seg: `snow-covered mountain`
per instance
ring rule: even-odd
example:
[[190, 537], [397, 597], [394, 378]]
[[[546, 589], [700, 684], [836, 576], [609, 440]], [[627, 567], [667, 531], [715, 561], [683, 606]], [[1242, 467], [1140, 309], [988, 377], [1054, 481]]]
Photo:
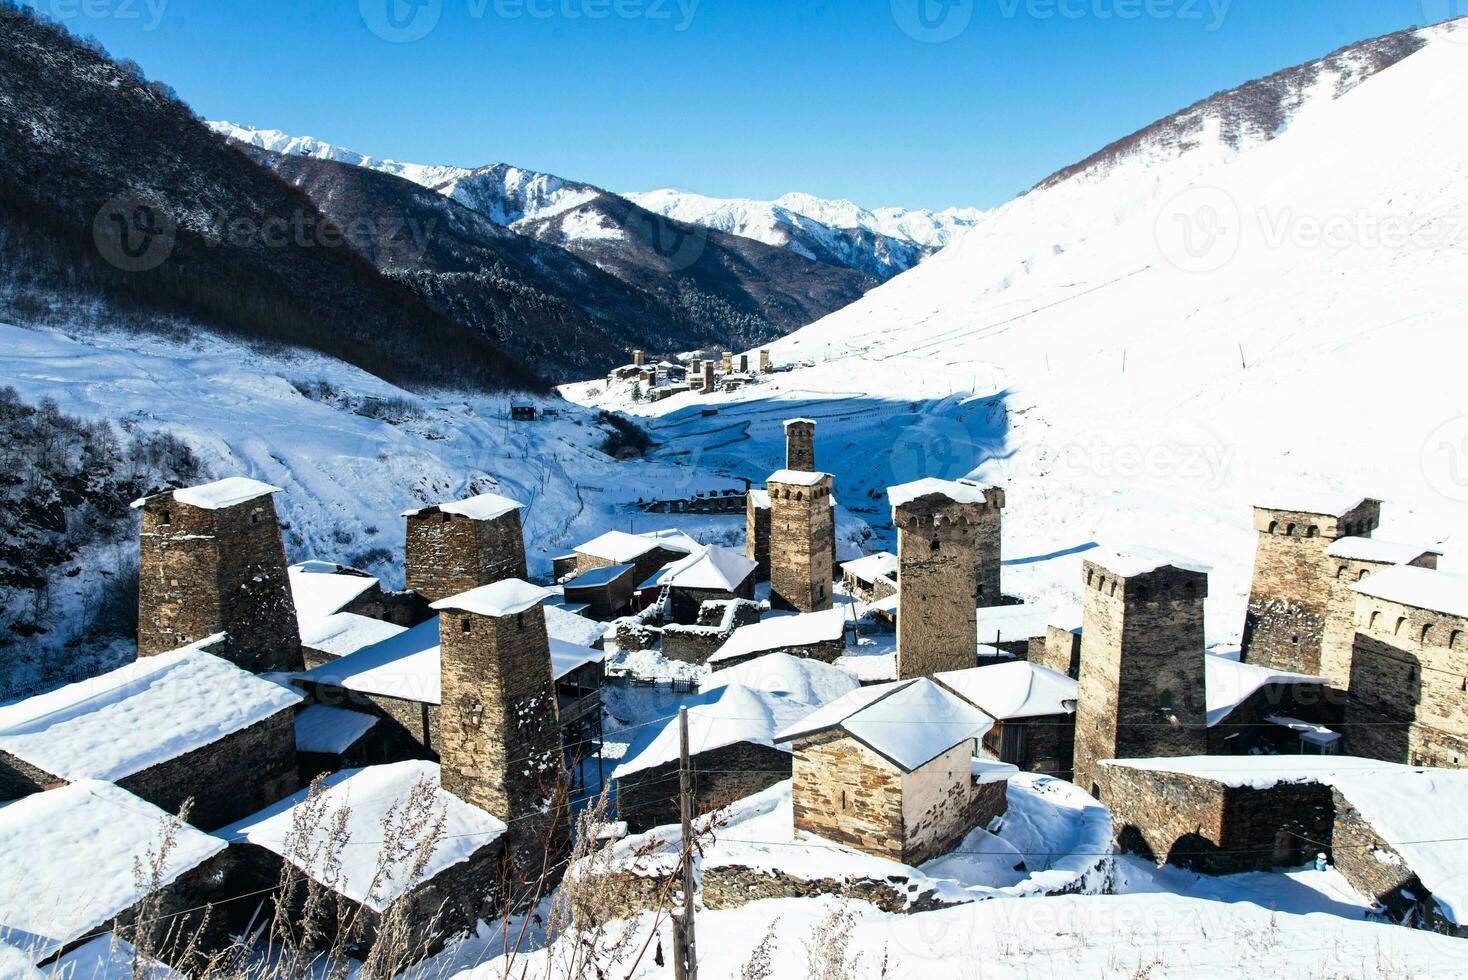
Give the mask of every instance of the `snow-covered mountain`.
[[404, 178], [426, 187], [434, 188], [469, 175], [472, 171], [467, 168], [406, 163], [364, 155], [350, 149], [325, 142], [309, 136], [294, 136], [275, 129], [257, 129], [221, 120], [205, 122], [211, 130], [230, 139], [283, 155], [302, 156], [333, 161], [380, 171]]
[[845, 265], [884, 281], [913, 267], [977, 221], [983, 213], [980, 209], [916, 210], [885, 208], [869, 211], [847, 200], [828, 200], [801, 193], [789, 193], [773, 201], [715, 198], [669, 189], [624, 195], [643, 207], [672, 218], [789, 249], [809, 258]]
[[981, 219], [951, 246], [848, 307], [774, 344], [775, 360], [794, 369], [746, 393], [720, 397], [715, 421], [698, 423], [701, 406], [679, 396], [643, 410], [672, 453], [747, 422], [746, 438], [718, 459], [757, 480], [779, 464], [781, 416], [817, 418], [819, 465], [834, 472], [842, 501], [871, 500], [868, 518], [885, 534], [881, 487], [925, 475], [986, 477], [1007, 486], [1005, 590], [1048, 601], [1079, 594], [1079, 554], [1097, 544], [1161, 546], [1213, 564], [1209, 633], [1219, 643], [1238, 639], [1254, 544], [1250, 505], [1300, 492], [1372, 495], [1387, 500], [1382, 537], [1427, 543], [1446, 540], [1448, 566], [1468, 564], [1454, 549], [1468, 542], [1468, 403], [1460, 385], [1468, 304], [1468, 58], [1468, 20], [1374, 40], [1202, 102], [1060, 173]]

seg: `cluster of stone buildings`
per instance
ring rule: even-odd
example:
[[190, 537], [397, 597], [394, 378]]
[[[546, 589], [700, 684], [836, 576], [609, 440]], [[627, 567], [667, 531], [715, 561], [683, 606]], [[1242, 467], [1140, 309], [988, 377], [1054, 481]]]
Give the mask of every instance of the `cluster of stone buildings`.
[[770, 373], [772, 368], [769, 349], [761, 349], [754, 355], [724, 351], [719, 359], [700, 358], [684, 363], [665, 361], [654, 364], [648, 363], [645, 350], [633, 350], [631, 363], [612, 369], [607, 376], [608, 383], [636, 383], [642, 398], [651, 401], [659, 401], [688, 391], [709, 394], [720, 391], [732, 391], [755, 382], [759, 376]]

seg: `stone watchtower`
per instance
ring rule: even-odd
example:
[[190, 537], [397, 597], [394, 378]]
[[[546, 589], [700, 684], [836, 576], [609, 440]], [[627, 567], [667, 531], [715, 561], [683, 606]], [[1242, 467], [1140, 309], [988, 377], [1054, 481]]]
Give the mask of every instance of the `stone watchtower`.
[[505, 579], [526, 577], [527, 570], [518, 502], [499, 495], [485, 494], [468, 499], [405, 512], [407, 522], [405, 566], [407, 587], [432, 602]]
[[520, 877], [533, 882], [545, 865], [547, 853], [553, 863], [562, 855], [569, 826], [557, 701], [542, 601], [550, 592], [518, 579], [506, 579], [432, 604], [440, 613], [441, 671], [440, 759], [442, 787], [508, 823], [507, 850]]
[[1134, 552], [1099, 556], [1084, 561], [1084, 610], [1075, 734], [1075, 783], [1095, 795], [1100, 760], [1197, 755], [1207, 754], [1204, 613], [1208, 569], [1169, 556]]
[[771, 601], [772, 608], [805, 612], [823, 611], [832, 608], [832, 585], [834, 566], [833, 478], [830, 474], [787, 470], [773, 473], [768, 479]]
[[206, 485], [156, 494], [132, 504], [142, 511], [139, 554], [138, 655], [144, 657], [173, 650], [223, 632], [227, 641], [210, 649], [244, 669], [257, 672], [302, 670], [304, 665], [278, 518], [272, 496], [281, 489], [246, 478], [231, 478]]
[[972, 483], [927, 479], [889, 489], [893, 524], [898, 533], [898, 600], [897, 677], [907, 679], [975, 667], [977, 660], [976, 584], [980, 573], [979, 539], [988, 525], [996, 521], [1002, 492]]
[[765, 348], [758, 351], [758, 363], [759, 373], [763, 374], [770, 373], [772, 369], [770, 349]]
[[633, 366], [640, 367], [644, 366], [645, 362], [645, 352], [639, 348], [632, 351], [632, 362]]
[[1441, 556], [1438, 551], [1362, 537], [1346, 537], [1333, 542], [1324, 552], [1326, 564], [1325, 573], [1328, 588], [1324, 629], [1321, 645], [1319, 675], [1324, 676], [1335, 703], [1342, 703], [1351, 686], [1353, 653], [1357, 633], [1356, 612], [1358, 597], [1354, 585], [1383, 570], [1399, 565], [1435, 569]]
[[757, 563], [756, 582], [762, 582], [770, 580], [771, 499], [768, 491], [751, 488], [746, 494], [746, 537], [745, 556]]
[[733, 372], [733, 352], [725, 351], [721, 353], [721, 371], [726, 374]]
[[1255, 506], [1253, 522], [1259, 535], [1254, 570], [1242, 641], [1242, 660], [1275, 669], [1315, 675], [1320, 672], [1322, 644], [1333, 568], [1324, 554], [1334, 541], [1346, 537], [1369, 537], [1379, 524], [1381, 501], [1366, 499], [1291, 503], [1284, 508]]
[[715, 388], [715, 362], [712, 360], [703, 360], [700, 367], [699, 384], [703, 392], [712, 392]]
[[814, 442], [816, 422], [809, 419], [792, 419], [784, 423], [786, 442], [786, 469], [798, 472], [816, 472], [816, 464]]

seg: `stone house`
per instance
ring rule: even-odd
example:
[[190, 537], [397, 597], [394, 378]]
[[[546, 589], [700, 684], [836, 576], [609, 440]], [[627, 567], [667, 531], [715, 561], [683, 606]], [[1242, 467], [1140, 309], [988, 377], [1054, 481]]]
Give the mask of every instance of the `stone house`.
[[844, 607], [815, 613], [773, 617], [737, 628], [706, 662], [712, 669], [721, 670], [774, 653], [783, 653], [831, 664], [846, 653], [845, 636], [849, 612]]
[[563, 584], [565, 602], [571, 607], [583, 607], [587, 615], [596, 620], [609, 620], [626, 612], [632, 605], [638, 590], [637, 568], [632, 564], [602, 566], [582, 572]]
[[731, 549], [716, 545], [704, 547], [669, 566], [644, 583], [643, 588], [656, 588], [666, 591], [669, 599], [664, 616], [674, 623], [687, 625], [698, 624], [701, 610], [705, 602], [726, 602], [737, 599], [754, 600], [756, 563]]
[[407, 587], [431, 602], [509, 578], [523, 579], [527, 575], [520, 512], [522, 504], [506, 497], [489, 493], [462, 500], [405, 511], [406, 531], [405, 564]]
[[1373, 574], [1351, 586], [1357, 594], [1349, 694], [1345, 717], [1346, 749], [1353, 754], [1416, 765], [1468, 767], [1468, 671], [1465, 667], [1465, 653], [1468, 649], [1468, 576], [1400, 564]]
[[840, 564], [843, 584], [848, 594], [866, 603], [872, 602], [897, 594], [897, 577], [898, 561], [897, 556], [889, 552], [880, 552]]
[[1015, 766], [977, 759], [976, 741], [992, 728], [993, 719], [927, 678], [919, 678], [857, 689], [777, 735], [794, 746], [792, 795], [795, 831], [807, 833], [883, 858], [914, 865], [954, 849], [975, 826], [984, 826], [1007, 809], [1006, 784]]
[[1099, 762], [1109, 758], [1199, 755], [1207, 751], [1204, 608], [1208, 587], [1207, 567], [1160, 552], [1136, 550], [1125, 552], [1092, 552], [1083, 563], [1084, 601], [1075, 743], [1075, 783], [1095, 795], [1099, 788]]
[[757, 563], [756, 582], [768, 581], [770, 577], [771, 500], [767, 490], [752, 488], [746, 493], [746, 537], [745, 556]]
[[358, 768], [385, 760], [373, 752], [375, 741], [367, 737], [379, 720], [375, 715], [321, 704], [311, 704], [298, 711], [295, 717], [295, 741], [300, 784], [307, 785], [319, 775], [349, 768]]
[[[279, 880], [283, 862], [289, 862], [327, 891], [328, 901], [322, 920], [327, 932], [320, 940], [329, 945], [339, 912], [360, 917], [362, 940], [349, 946], [349, 954], [362, 959], [376, 940], [384, 918], [390, 911], [403, 917], [409, 933], [410, 960], [435, 952], [453, 934], [472, 931], [481, 919], [492, 919], [501, 906], [506, 822], [442, 788], [440, 767], [430, 762], [410, 761], [336, 772], [324, 780], [318, 797], [304, 790], [222, 829], [219, 834], [231, 843], [228, 856], [232, 882], [241, 892], [271, 891]], [[434, 843], [406, 828], [400, 813], [390, 825], [403, 833], [403, 848], [383, 847], [390, 807], [401, 806], [418, 791], [427, 804], [425, 819], [430, 825], [442, 819], [442, 832]], [[329, 846], [303, 847], [294, 832], [297, 822], [317, 812], [324, 832], [343, 809], [347, 810], [344, 845], [334, 851], [340, 868], [331, 868]], [[302, 888], [287, 914], [299, 919]], [[423, 870], [415, 879], [410, 872], [420, 858]]]
[[1209, 755], [1241, 755], [1259, 752], [1332, 754], [1339, 750], [1340, 735], [1329, 727], [1336, 712], [1327, 697], [1324, 678], [1277, 670], [1216, 655], [1204, 654]]
[[297, 693], [241, 669], [207, 651], [208, 643], [140, 659], [105, 674], [0, 708], [0, 799], [12, 799], [83, 780], [107, 780], [169, 813], [177, 813], [188, 798], [195, 800], [190, 823], [211, 830], [294, 791], [298, 783], [293, 712], [302, 699]]
[[[741, 628], [760, 621], [760, 607], [753, 600], [742, 599], [705, 601], [700, 608], [697, 623], [688, 625], [673, 623], [663, 626], [658, 634], [661, 638], [660, 652], [665, 658], [691, 664], [707, 664], [712, 656]], [[619, 645], [628, 635], [628, 631], [619, 630]]]
[[605, 533], [575, 548], [575, 570], [579, 575], [598, 568], [630, 564], [636, 568], [635, 583], [645, 582], [668, 564], [678, 561], [699, 550], [702, 546], [683, 532], [667, 530], [635, 534], [614, 530]]
[[1101, 799], [1111, 811], [1117, 846], [1160, 863], [1173, 863], [1216, 875], [1299, 866], [1323, 854], [1357, 891], [1376, 900], [1396, 922], [1468, 937], [1468, 880], [1460, 873], [1468, 854], [1461, 832], [1461, 815], [1468, 802], [1468, 771], [1416, 768], [1353, 757], [1250, 755], [1108, 761], [1101, 766]]
[[215, 647], [215, 653], [253, 672], [302, 669], [301, 648], [279, 523], [273, 499], [279, 488], [237, 476], [205, 485], [156, 494], [133, 502], [132, 507], [141, 511], [139, 546], [138, 653], [143, 657], [169, 652], [219, 634], [226, 638]]
[[[791, 777], [790, 747], [775, 736], [779, 731], [813, 711], [817, 706], [735, 684], [725, 686], [684, 701], [688, 711], [690, 757], [696, 814], [706, 814]], [[616, 782], [618, 817], [636, 831], [679, 821], [679, 721], [676, 714], [662, 723], [641, 730], [610, 777]]]
[[1242, 642], [1242, 660], [1277, 669], [1313, 675], [1320, 673], [1327, 602], [1330, 590], [1325, 552], [1333, 542], [1346, 537], [1369, 537], [1379, 524], [1381, 501], [1351, 497], [1288, 500], [1254, 508], [1254, 525], [1259, 537]]
[[936, 674], [934, 680], [995, 720], [994, 726], [980, 741], [986, 753], [1025, 772], [1036, 772], [1069, 779], [1073, 768], [1077, 682], [1049, 668], [1021, 661]]
[[388, 593], [383, 591], [377, 578], [359, 570], [329, 562], [309, 561], [290, 566], [288, 572], [301, 640], [304, 664], [307, 669], [391, 637], [431, 617], [427, 602], [415, 593]]
[[[0, 937], [23, 952], [29, 961], [44, 968], [103, 932], [134, 922], [146, 891], [134, 875], [134, 859], [157, 847], [171, 815], [110, 782], [81, 780], [49, 792], [32, 795], [0, 807]], [[204, 924], [204, 908], [236, 894], [226, 876], [225, 841], [186, 825], [179, 828], [165, 862], [159, 868], [161, 914], [178, 920], [179, 932], [189, 936]], [[225, 938], [219, 928], [205, 930], [204, 951], [212, 949]]]
[[771, 474], [767, 482], [767, 491], [771, 506], [770, 519], [771, 606], [776, 609], [813, 612], [831, 608], [835, 565], [835, 543], [833, 479], [829, 474], [785, 469]]
[[1372, 574], [1395, 565], [1406, 565], [1435, 569], [1441, 556], [1435, 551], [1417, 546], [1362, 537], [1345, 537], [1335, 541], [1325, 551], [1325, 575], [1328, 585], [1324, 631], [1321, 644], [1319, 673], [1326, 678], [1333, 703], [1344, 707], [1350, 683], [1352, 654], [1356, 632], [1355, 621], [1357, 594], [1351, 586]]

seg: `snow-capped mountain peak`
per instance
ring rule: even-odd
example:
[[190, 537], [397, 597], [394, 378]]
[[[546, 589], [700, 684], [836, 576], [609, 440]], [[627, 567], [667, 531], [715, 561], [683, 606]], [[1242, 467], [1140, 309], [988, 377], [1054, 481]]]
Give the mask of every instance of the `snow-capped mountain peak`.
[[233, 140], [284, 155], [300, 156], [335, 161], [391, 174], [430, 188], [461, 178], [471, 173], [468, 169], [459, 167], [406, 163], [364, 155], [348, 148], [329, 143], [309, 136], [293, 136], [280, 130], [251, 128], [223, 120], [206, 122], [207, 126], [216, 133]]

